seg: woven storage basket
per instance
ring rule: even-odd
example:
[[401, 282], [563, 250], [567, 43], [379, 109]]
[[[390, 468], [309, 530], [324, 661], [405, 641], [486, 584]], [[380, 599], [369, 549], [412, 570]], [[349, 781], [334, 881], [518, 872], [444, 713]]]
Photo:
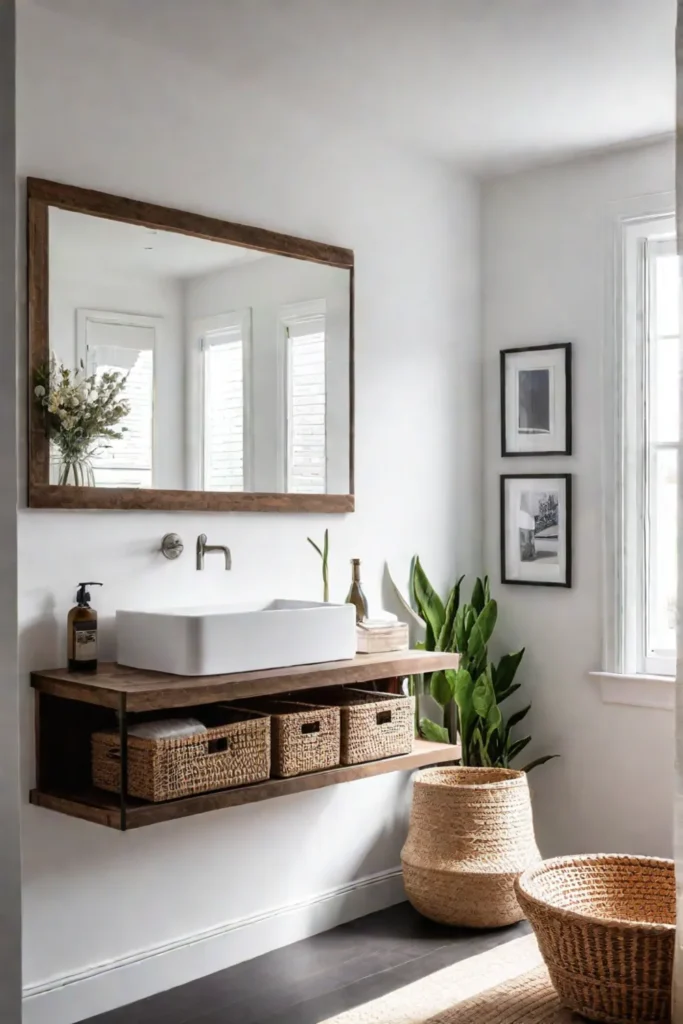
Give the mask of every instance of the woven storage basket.
[[341, 765], [357, 764], [404, 754], [412, 751], [414, 732], [414, 698], [405, 696], [350, 688], [332, 688], [306, 692], [300, 699], [339, 707], [341, 714]]
[[618, 855], [592, 855], [552, 859], [526, 871], [517, 882], [517, 896], [533, 927], [554, 986], [565, 1005], [592, 1020], [622, 1024], [670, 1021], [676, 914], [674, 861]]
[[[270, 721], [267, 716], [229, 710], [200, 709], [200, 719], [210, 720], [213, 726], [204, 733], [172, 739], [149, 739], [132, 736], [128, 737], [128, 795], [152, 802], [166, 801], [193, 794], [263, 781], [270, 777]], [[118, 731], [95, 732], [91, 739], [93, 783], [97, 788], [119, 793], [121, 786], [120, 741]]]
[[241, 706], [248, 710], [263, 712], [271, 717], [271, 765], [272, 775], [278, 777], [288, 777], [327, 769], [338, 766], [340, 762], [340, 718], [339, 709], [313, 706], [278, 699], [265, 698], [253, 700]]
[[479, 928], [504, 926], [525, 918], [515, 896], [514, 883], [523, 870], [541, 861], [535, 840], [527, 778], [523, 772], [493, 768], [441, 767], [424, 770], [416, 776], [408, 837], [402, 852], [403, 878], [408, 899], [422, 915], [441, 923]]

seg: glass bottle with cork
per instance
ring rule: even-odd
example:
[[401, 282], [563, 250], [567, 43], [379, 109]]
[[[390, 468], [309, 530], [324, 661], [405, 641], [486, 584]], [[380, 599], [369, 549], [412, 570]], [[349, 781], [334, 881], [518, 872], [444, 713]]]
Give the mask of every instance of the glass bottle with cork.
[[345, 602], [355, 605], [356, 611], [356, 621], [360, 622], [367, 618], [368, 614], [368, 602], [361, 585], [360, 569], [361, 563], [359, 558], [351, 558], [352, 574], [352, 583]]

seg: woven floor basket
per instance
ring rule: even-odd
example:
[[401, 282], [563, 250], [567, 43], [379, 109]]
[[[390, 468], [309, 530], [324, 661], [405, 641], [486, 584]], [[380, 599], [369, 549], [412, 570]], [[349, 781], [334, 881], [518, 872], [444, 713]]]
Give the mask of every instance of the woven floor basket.
[[446, 767], [423, 770], [416, 777], [408, 838], [402, 852], [403, 878], [408, 899], [422, 915], [441, 923], [479, 928], [504, 926], [523, 919], [524, 915], [515, 896], [514, 883], [523, 870], [541, 861], [535, 840], [530, 799], [526, 775], [522, 772], [493, 768]]
[[517, 895], [534, 929], [553, 983], [564, 1005], [592, 1020], [622, 1024], [670, 1022], [676, 910], [674, 865], [672, 861], [619, 855], [593, 855], [552, 859], [527, 871], [517, 882]]
[[337, 767], [340, 763], [340, 716], [338, 708], [328, 708], [270, 698], [258, 698], [243, 705], [246, 709], [271, 715], [271, 770], [273, 776], [284, 778]]
[[338, 706], [341, 713], [341, 764], [346, 765], [358, 764], [412, 752], [414, 732], [414, 698], [393, 694], [350, 688], [334, 688], [310, 691], [299, 695], [299, 699]]
[[[208, 729], [205, 733], [172, 739], [151, 739], [129, 736], [128, 741], [128, 795], [152, 802], [171, 800], [187, 795], [254, 783], [268, 779], [270, 775], [270, 720], [267, 716], [231, 711], [210, 716], [215, 720], [221, 718], [222, 722]], [[97, 788], [119, 793], [121, 785], [121, 751], [118, 731], [95, 732], [91, 737], [93, 783]]]

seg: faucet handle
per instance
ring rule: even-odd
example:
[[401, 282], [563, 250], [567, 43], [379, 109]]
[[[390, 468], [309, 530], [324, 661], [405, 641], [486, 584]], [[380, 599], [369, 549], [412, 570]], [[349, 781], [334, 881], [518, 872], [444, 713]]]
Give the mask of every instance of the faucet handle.
[[168, 533], [162, 538], [160, 550], [166, 559], [173, 560], [179, 558], [182, 554], [184, 549], [184, 545], [182, 540], [178, 534], [174, 533]]

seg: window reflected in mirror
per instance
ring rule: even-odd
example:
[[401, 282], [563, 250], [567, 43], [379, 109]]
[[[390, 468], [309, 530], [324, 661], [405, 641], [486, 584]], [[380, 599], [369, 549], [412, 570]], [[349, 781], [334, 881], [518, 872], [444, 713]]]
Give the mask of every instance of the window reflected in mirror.
[[[49, 207], [49, 348], [53, 374], [45, 374], [41, 401], [51, 422], [49, 482], [93, 487], [324, 495], [349, 493], [351, 430], [350, 360], [351, 300], [350, 269], [55, 207]], [[69, 389], [58, 388], [48, 380], [62, 380], [62, 369], [69, 372]], [[99, 424], [111, 421], [106, 433], [98, 433]]]

